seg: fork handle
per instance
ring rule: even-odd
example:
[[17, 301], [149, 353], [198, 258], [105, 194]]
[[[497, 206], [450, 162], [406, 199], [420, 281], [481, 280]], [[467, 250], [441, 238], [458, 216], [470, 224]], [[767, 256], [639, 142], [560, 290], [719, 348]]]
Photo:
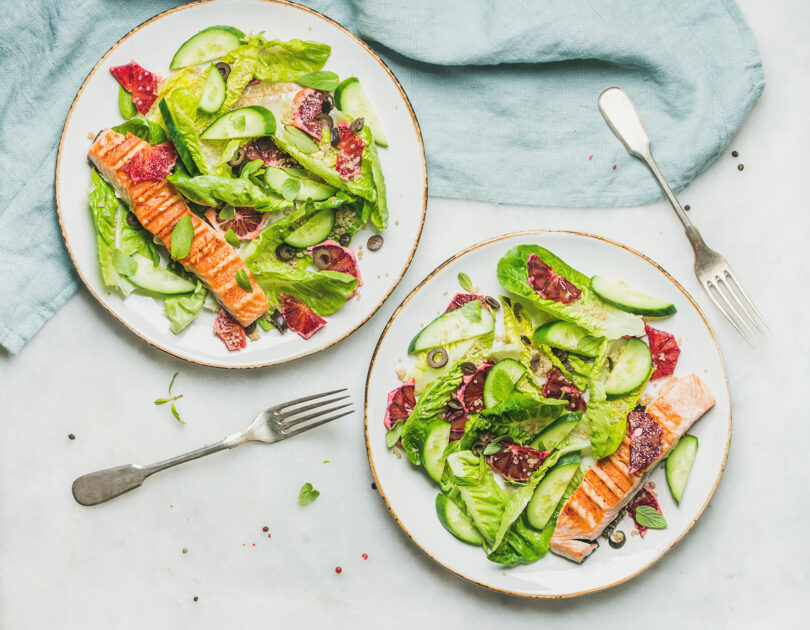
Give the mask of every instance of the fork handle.
[[82, 505], [89, 506], [105, 502], [141, 486], [146, 478], [159, 471], [211, 454], [237, 446], [249, 441], [243, 433], [236, 433], [218, 442], [172, 458], [147, 466], [131, 464], [105, 469], [84, 475], [76, 479], [72, 486], [72, 492], [76, 501]]
[[598, 102], [601, 113], [614, 133], [621, 141], [629, 153], [644, 162], [653, 175], [656, 181], [684, 227], [690, 241], [695, 248], [705, 244], [696, 229], [691, 222], [659, 168], [652, 155], [650, 139], [639, 114], [629, 96], [619, 88], [613, 87], [604, 91], [599, 97]]

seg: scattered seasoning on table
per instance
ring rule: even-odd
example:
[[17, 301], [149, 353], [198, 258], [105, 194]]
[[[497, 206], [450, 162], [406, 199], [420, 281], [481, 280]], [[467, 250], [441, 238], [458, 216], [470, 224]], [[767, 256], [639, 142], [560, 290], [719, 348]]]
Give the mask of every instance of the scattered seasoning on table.
[[197, 597], [199, 596], [194, 596], [193, 599], [194, 602], [197, 602], [199, 598]]
[[267, 532], [269, 531], [269, 527], [268, 526], [264, 526], [263, 528], [262, 526], [262, 531], [266, 533]]
[[371, 488], [374, 490], [378, 489], [377, 488], [377, 486], [375, 482], [372, 482], [371, 484]]
[[76, 436], [72, 433], [71, 432], [68, 436], [69, 440], [75, 440], [76, 438]]
[[741, 162], [737, 167], [739, 171], [742, 171], [744, 168], [744, 166]]
[[587, 158], [590, 160], [592, 160], [594, 156], [592, 155], [591, 155]]
[[326, 464], [330, 463], [330, 460], [324, 460], [323, 463]]
[[731, 152], [732, 157], [738, 157], [739, 155], [738, 151], [735, 150]]
[[617, 169], [617, 165], [615, 163], [612, 167], [613, 170], [616, 170]]
[[270, 538], [272, 537], [272, 534], [270, 533], [268, 533], [267, 537]]
[[687, 204], [687, 205], [684, 206], [684, 210], [688, 211], [691, 210], [691, 206]]
[[254, 547], [257, 545], [254, 543], [252, 543], [252, 546]]
[[187, 554], [188, 550], [188, 549], [184, 547], [183, 549], [182, 547], [182, 552], [183, 554]]
[[175, 506], [171, 505], [170, 504], [170, 508], [173, 508]]
[[365, 560], [369, 559], [368, 558], [368, 554], [366, 553], [362, 553], [362, 558]]
[[335, 569], [335, 572], [338, 574], [342, 573], [342, 568], [339, 566], [338, 565]]

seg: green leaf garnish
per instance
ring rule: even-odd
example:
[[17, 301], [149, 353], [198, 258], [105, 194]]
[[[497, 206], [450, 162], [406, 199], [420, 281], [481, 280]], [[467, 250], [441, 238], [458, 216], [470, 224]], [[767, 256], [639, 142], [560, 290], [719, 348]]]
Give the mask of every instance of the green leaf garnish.
[[116, 249], [113, 254], [113, 266], [118, 273], [125, 276], [131, 276], [137, 269], [137, 262], [130, 256], [118, 249]]
[[262, 159], [257, 159], [249, 162], [244, 165], [240, 173], [240, 178], [247, 179], [258, 171], [263, 168], [264, 164]]
[[220, 221], [232, 221], [235, 217], [235, 207], [228, 205], [224, 205], [217, 215]]
[[462, 315], [471, 321], [476, 323], [481, 321], [481, 304], [479, 300], [475, 300], [465, 304], [459, 309]]
[[234, 248], [239, 248], [241, 244], [239, 239], [233, 229], [229, 227], [224, 235], [225, 240]]
[[472, 282], [470, 278], [467, 274], [463, 272], [458, 272], [458, 280], [460, 285], [463, 289], [469, 293], [472, 293], [473, 289]]
[[247, 292], [252, 293], [254, 289], [246, 272], [244, 269], [239, 269], [235, 275], [235, 279], [237, 283], [243, 290]]
[[118, 104], [120, 112], [123, 118], [128, 119], [132, 118], [138, 114], [138, 111], [136, 106], [132, 99], [131, 95], [121, 86], [119, 86]]
[[327, 91], [333, 91], [339, 83], [339, 78], [336, 73], [328, 71], [318, 71], [306, 74], [297, 77], [294, 81], [307, 87]]
[[638, 525], [651, 529], [663, 529], [667, 527], [667, 523], [663, 515], [651, 506], [641, 505], [636, 508], [635, 515], [635, 519]]
[[493, 455], [497, 453], [501, 450], [501, 446], [500, 442], [507, 436], [503, 435], [495, 438], [490, 442], [486, 446], [482, 454], [486, 456]]
[[172, 230], [171, 237], [171, 257], [177, 260], [185, 258], [189, 255], [194, 237], [194, 232], [192, 220], [190, 215], [184, 215], [177, 223]]
[[492, 394], [498, 402], [505, 400], [513, 390], [515, 386], [511, 379], [504, 370], [498, 370], [493, 376], [493, 383]]
[[171, 394], [174, 383], [176, 379], [179, 374], [179, 372], [175, 372], [172, 377], [168, 390], [169, 394]]
[[179, 372], [175, 372], [173, 375], [169, 385], [168, 392], [170, 397], [166, 398], [159, 398], [154, 401], [154, 405], [160, 406], [171, 403], [171, 412], [178, 422], [185, 424], [176, 408], [175, 401], [184, 398], [182, 394], [172, 396], [172, 389]]
[[311, 483], [305, 483], [302, 487], [299, 493], [299, 504], [303, 506], [307, 505], [313, 502], [320, 495], [319, 491], [314, 489]]
[[172, 403], [171, 408], [171, 412], [175, 419], [182, 424], [185, 424], [177, 410], [175, 405], [176, 404]]
[[294, 201], [299, 193], [301, 187], [301, 183], [299, 180], [292, 178], [287, 178], [283, 183], [281, 187], [281, 195], [288, 201]]
[[391, 449], [400, 439], [404, 422], [401, 420], [397, 420], [391, 428], [391, 429], [386, 432], [385, 439], [387, 448]]

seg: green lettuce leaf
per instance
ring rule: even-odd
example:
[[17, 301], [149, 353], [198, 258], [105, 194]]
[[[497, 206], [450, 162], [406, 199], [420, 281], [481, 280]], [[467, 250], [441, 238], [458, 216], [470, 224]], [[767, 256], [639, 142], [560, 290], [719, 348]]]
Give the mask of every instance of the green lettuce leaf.
[[130, 133], [146, 141], [151, 145], [155, 145], [167, 141], [166, 133], [160, 125], [145, 118], [141, 117], [135, 117], [119, 125], [112, 127], [112, 130], [124, 135]]
[[[196, 116], [199, 97], [190, 92], [184, 88], [179, 88], [164, 96], [160, 106], [165, 106], [169, 111], [182, 140], [182, 145], [178, 146], [178, 151], [187, 170], [195, 174], [195, 170], [204, 174], [211, 174], [212, 170], [205, 155], [199, 135]], [[190, 156], [192, 164], [187, 163]]]
[[173, 333], [177, 334], [187, 327], [197, 316], [202, 308], [208, 293], [203, 283], [198, 281], [195, 290], [190, 294], [174, 296], [167, 296], [164, 300], [164, 313], [170, 321], [170, 329]]
[[157, 262], [158, 255], [151, 236], [146, 230], [139, 226], [131, 226], [127, 221], [128, 210], [120, 203], [112, 188], [95, 169], [91, 169], [91, 187], [88, 194], [88, 199], [97, 237], [97, 252], [102, 280], [104, 285], [108, 290], [117, 292], [124, 297], [128, 296], [135, 288], [126, 277], [118, 273], [113, 262], [113, 256], [117, 249], [128, 255], [139, 253]]
[[223, 202], [228, 205], [236, 207], [252, 207], [261, 212], [269, 212], [281, 210], [292, 207], [293, 203], [273, 194], [266, 192], [247, 179], [212, 175], [201, 175], [194, 177], [189, 177], [175, 172], [167, 178], [178, 190], [183, 196], [200, 205], [214, 207]]
[[259, 59], [259, 47], [254, 44], [248, 43], [230, 52], [222, 60], [230, 64], [231, 68], [226, 84], [226, 97], [216, 116], [220, 116], [228, 112], [240, 97], [248, 84], [254, 77]]
[[416, 396], [420, 396], [423, 390], [433, 381], [451, 370], [478, 340], [475, 337], [470, 339], [464, 340], [447, 344], [443, 348], [448, 352], [448, 359], [445, 365], [440, 368], [434, 368], [429, 365], [427, 361], [427, 355], [431, 352], [427, 350], [416, 354], [416, 363], [413, 372], [415, 383], [414, 389]]
[[455, 487], [468, 515], [475, 526], [483, 536], [487, 545], [491, 545], [497, 534], [509, 496], [497, 483], [492, 473], [488, 470], [483, 470], [482, 459], [469, 451], [459, 451], [449, 455], [447, 459], [447, 467], [455, 478], [463, 481]]
[[330, 46], [318, 42], [293, 39], [288, 41], [268, 40], [259, 35], [248, 39], [248, 43], [256, 46], [258, 55], [254, 74], [256, 78], [271, 82], [292, 81], [302, 75], [322, 69], [329, 57], [331, 52]]
[[378, 152], [371, 132], [368, 126], [364, 126], [361, 130], [359, 134], [366, 144], [363, 154], [363, 160], [369, 162], [372, 177], [376, 191], [376, 200], [371, 204], [370, 211], [370, 218], [373, 225], [379, 230], [384, 230], [388, 224], [388, 215], [386, 187]]
[[547, 399], [540, 396], [532, 396], [518, 392], [510, 395], [500, 403], [481, 412], [480, 418], [489, 423], [488, 429], [496, 435], [508, 435], [514, 443], [524, 444], [530, 441], [541, 431], [563, 413], [567, 400]]
[[356, 287], [357, 279], [349, 274], [332, 271], [311, 272], [304, 269], [263, 261], [252, 266], [251, 271], [256, 281], [265, 291], [272, 306], [279, 306], [279, 296], [283, 294], [289, 295], [304, 302], [317, 314], [323, 316], [333, 313], [343, 306]]
[[550, 542], [556, 523], [556, 514], [542, 531], [537, 531], [530, 526], [525, 514], [521, 514], [505, 536], [502, 544], [487, 555], [488, 559], [493, 562], [511, 567], [520, 564], [530, 564], [542, 558], [548, 551], [550, 547]]
[[[536, 245], [518, 245], [507, 252], [499, 261], [497, 267], [498, 280], [505, 289], [532, 302], [536, 307], [562, 320], [574, 323], [584, 328], [594, 335], [615, 339], [625, 336], [642, 336], [644, 332], [644, 324], [641, 317], [617, 309], [601, 301], [590, 289], [590, 281], [588, 277], [569, 266], [546, 249]], [[541, 298], [528, 284], [528, 258], [531, 253], [536, 254], [557, 273], [580, 289], [582, 293], [581, 297], [568, 305]]]

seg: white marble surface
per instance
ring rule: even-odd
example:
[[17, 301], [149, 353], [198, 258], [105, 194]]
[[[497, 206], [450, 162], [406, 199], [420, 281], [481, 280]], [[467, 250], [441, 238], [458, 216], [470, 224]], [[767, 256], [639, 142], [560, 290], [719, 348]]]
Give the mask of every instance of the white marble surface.
[[[624, 627], [631, 619], [654, 620], [657, 627], [799, 627], [809, 614], [810, 559], [804, 534], [810, 521], [810, 495], [802, 473], [810, 437], [805, 403], [810, 362], [806, 309], [810, 306], [807, 192], [810, 78], [809, 7], [800, 0], [775, 4], [744, 0], [740, 3], [758, 38], [766, 72], [767, 90], [727, 153], [681, 195], [710, 244], [727, 256], [766, 314], [775, 334], [753, 350], [712, 310], [691, 273], [691, 254], [674, 215], [662, 202], [646, 207], [604, 210], [537, 209], [431, 199], [423, 239], [410, 270], [388, 304], [353, 337], [318, 356], [280, 367], [246, 372], [228, 372], [189, 365], [156, 351], [125, 331], [82, 290], [15, 358], [0, 353], [0, 628], [155, 628], [362, 627], [432, 627], [462, 619], [517, 629], [561, 621], [592, 627]], [[495, 234], [526, 228], [563, 228], [598, 233], [626, 243], [654, 258], [691, 290], [716, 327], [727, 360], [734, 415], [732, 446], [725, 475], [709, 508], [692, 532], [655, 567], [628, 583], [607, 592], [566, 601], [528, 601], [493, 593], [467, 583], [433, 564], [403, 535], [371, 487], [360, 414], [279, 446], [251, 445], [155, 476], [142, 489], [98, 508], [83, 508], [73, 501], [69, 487], [76, 475], [128, 461], [150, 462], [210, 442], [242, 426], [260, 406], [334, 382], [350, 386], [359, 409], [367, 364], [378, 335], [396, 305], [421, 278], [454, 251]], [[185, 427], [153, 404], [176, 370]], [[306, 480], [323, 492], [314, 505], [299, 508], [296, 494]]]

